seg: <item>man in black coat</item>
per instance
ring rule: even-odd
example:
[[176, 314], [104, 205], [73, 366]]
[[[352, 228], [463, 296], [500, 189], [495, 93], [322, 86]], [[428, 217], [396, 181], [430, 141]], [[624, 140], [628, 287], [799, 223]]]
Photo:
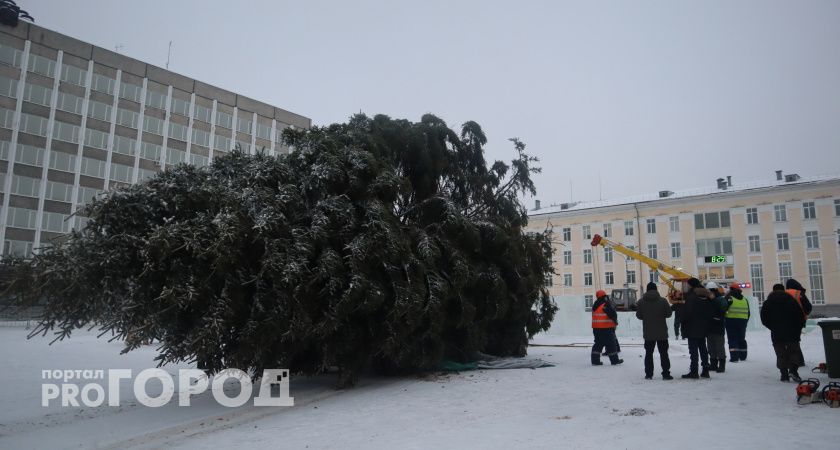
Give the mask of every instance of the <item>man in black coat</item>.
[[[706, 340], [714, 313], [714, 306], [711, 300], [709, 291], [701, 285], [699, 279], [692, 278], [687, 281], [688, 288], [684, 295], [685, 302], [683, 314], [683, 331], [688, 340], [690, 356], [690, 371], [681, 377], [695, 379], [700, 377], [709, 378], [709, 358]], [[702, 368], [702, 373], [698, 374], [698, 351]]]
[[643, 321], [643, 332], [645, 355], [644, 359], [645, 379], [652, 379], [654, 366], [653, 355], [654, 348], [658, 347], [662, 371], [662, 376], [665, 381], [674, 379], [670, 374], [670, 360], [668, 354], [668, 328], [666, 320], [672, 313], [669, 303], [659, 295], [656, 284], [652, 282], [647, 285], [645, 294], [636, 304], [636, 317]]
[[781, 374], [780, 381], [785, 382], [792, 380], [796, 382], [802, 381], [797, 371], [799, 367], [805, 364], [800, 345], [801, 332], [806, 320], [802, 310], [796, 300], [787, 292], [781, 284], [776, 284], [761, 307], [760, 314], [762, 324], [771, 331], [771, 340], [777, 357], [776, 364]]

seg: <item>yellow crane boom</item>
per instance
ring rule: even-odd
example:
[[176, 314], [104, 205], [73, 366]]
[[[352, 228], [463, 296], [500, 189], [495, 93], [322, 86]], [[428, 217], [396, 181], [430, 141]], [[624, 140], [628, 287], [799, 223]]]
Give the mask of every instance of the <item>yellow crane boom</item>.
[[673, 303], [677, 303], [681, 302], [681, 294], [682, 290], [677, 288], [673, 282], [684, 282], [693, 277], [681, 269], [658, 260], [631, 249], [619, 243], [612, 241], [597, 234], [595, 234], [591, 242], [592, 247], [599, 246], [609, 248], [630, 258], [639, 260], [657, 272], [660, 278], [669, 288], [668, 298]]

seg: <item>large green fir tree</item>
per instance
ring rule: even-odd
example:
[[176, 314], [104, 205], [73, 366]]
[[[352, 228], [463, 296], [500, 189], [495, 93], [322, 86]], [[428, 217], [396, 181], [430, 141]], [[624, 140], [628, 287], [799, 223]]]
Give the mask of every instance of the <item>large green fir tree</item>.
[[125, 352], [153, 340], [159, 343], [159, 363], [191, 361], [211, 373], [230, 366], [260, 373], [263, 368], [291, 368], [295, 373], [313, 374], [336, 366], [340, 371], [339, 386], [351, 385], [361, 371], [372, 369], [385, 373], [434, 368], [444, 359], [468, 360], [479, 351], [501, 356], [524, 355], [529, 337], [548, 327], [556, 310], [544, 286], [551, 271], [551, 249], [548, 234], [526, 233], [527, 214], [519, 198], [535, 191], [530, 175], [538, 170], [518, 140], [511, 140], [517, 155], [510, 166], [498, 161], [488, 168], [482, 152], [487, 140], [477, 123], [467, 122], [459, 135], [437, 117], [426, 114], [419, 123], [360, 115], [343, 124], [286, 133], [285, 138], [296, 150], [282, 157], [249, 156], [234, 152], [201, 169], [182, 164], [143, 183], [111, 191], [85, 208], [88, 226], [19, 266], [11, 290], [23, 303], [41, 302], [46, 310], [35, 334], [55, 333], [61, 339], [77, 328], [94, 326], [126, 343]]

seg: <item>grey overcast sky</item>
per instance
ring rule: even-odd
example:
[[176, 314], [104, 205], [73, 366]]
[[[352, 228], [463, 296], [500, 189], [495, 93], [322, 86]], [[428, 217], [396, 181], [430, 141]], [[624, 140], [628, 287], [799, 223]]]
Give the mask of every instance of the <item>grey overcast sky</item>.
[[366, 0], [344, 1], [154, 1], [18, 0], [40, 25], [84, 40], [160, 66], [165, 65], [169, 40], [174, 42], [169, 69], [312, 118], [316, 125], [345, 121], [352, 113], [383, 114], [416, 121], [426, 112], [435, 113], [455, 129], [469, 119], [480, 123], [488, 136], [487, 159], [512, 159], [514, 150], [506, 138], [520, 137], [540, 160], [544, 173], [536, 178], [538, 197], [545, 204], [570, 200], [570, 184], [575, 200], [594, 200], [657, 191], [711, 186], [718, 176], [732, 175], [735, 182], [771, 178], [776, 168], [805, 175], [840, 173], [840, 1], [723, 0], [719, 1], [428, 1]]

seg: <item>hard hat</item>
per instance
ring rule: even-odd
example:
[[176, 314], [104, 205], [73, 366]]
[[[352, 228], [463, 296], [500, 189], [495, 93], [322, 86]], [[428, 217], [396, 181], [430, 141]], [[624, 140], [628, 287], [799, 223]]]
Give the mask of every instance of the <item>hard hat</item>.
[[718, 289], [718, 284], [712, 281], [710, 281], [706, 283], [705, 288], [710, 289]]
[[607, 296], [607, 293], [603, 290], [598, 290], [596, 293], [596, 298], [599, 298]]
[[734, 282], [730, 285], [730, 289], [741, 289], [740, 283], [736, 282]]

